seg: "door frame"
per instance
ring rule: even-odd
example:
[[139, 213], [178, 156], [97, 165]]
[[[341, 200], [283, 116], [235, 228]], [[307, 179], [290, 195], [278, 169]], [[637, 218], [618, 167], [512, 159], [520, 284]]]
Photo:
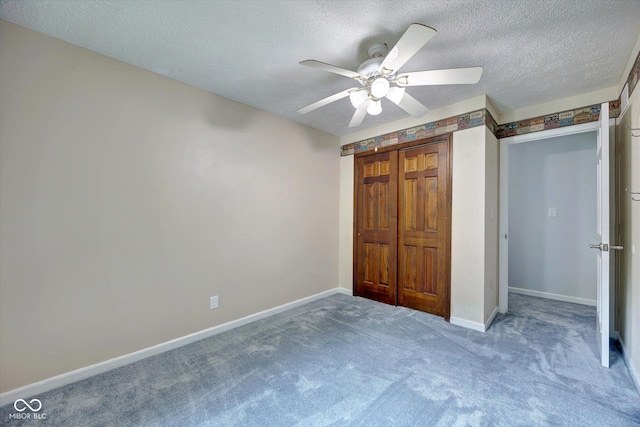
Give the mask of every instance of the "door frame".
[[[500, 211], [499, 222], [499, 313], [508, 313], [508, 271], [509, 249], [508, 233], [509, 223], [508, 201], [509, 147], [513, 145], [528, 142], [533, 142], [562, 136], [573, 135], [588, 132], [598, 132], [600, 127], [599, 122], [595, 121], [587, 123], [526, 134], [513, 136], [500, 139], [499, 184], [499, 207]], [[612, 304], [615, 300], [615, 288], [614, 283], [610, 281], [610, 300]], [[615, 126], [615, 119], [609, 119], [609, 125], [611, 135], [611, 126]], [[613, 211], [615, 205], [612, 202], [611, 206]], [[612, 169], [611, 176], [615, 176]], [[612, 212], [611, 218], [615, 217]], [[612, 315], [614, 310], [610, 310]], [[614, 145], [611, 141], [610, 146]]]
[[[453, 151], [453, 132], [443, 134], [387, 146], [377, 147], [372, 151], [359, 152], [354, 154], [353, 213], [353, 241], [352, 276], [352, 291], [354, 295], [357, 281], [357, 200], [358, 196], [357, 192], [358, 174], [357, 159], [363, 157], [391, 151], [399, 151], [426, 145], [448, 142], [448, 166], [449, 174], [447, 182], [448, 188], [448, 193], [447, 208], [448, 212], [447, 243], [447, 250], [449, 253], [446, 269], [446, 293], [445, 312], [444, 319], [449, 323], [451, 310], [451, 237], [452, 233], [451, 226], [452, 201]], [[399, 210], [399, 205], [395, 207]]]

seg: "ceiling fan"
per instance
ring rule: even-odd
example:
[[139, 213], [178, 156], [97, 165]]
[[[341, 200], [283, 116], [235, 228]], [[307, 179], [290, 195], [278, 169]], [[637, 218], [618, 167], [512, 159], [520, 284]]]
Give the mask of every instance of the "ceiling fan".
[[420, 117], [427, 113], [429, 109], [405, 91], [405, 87], [416, 86], [456, 84], [473, 84], [478, 82], [482, 74], [482, 67], [475, 67], [421, 71], [398, 74], [398, 70], [435, 35], [436, 30], [421, 24], [415, 23], [410, 25], [395, 46], [387, 53], [387, 45], [383, 43], [373, 43], [368, 51], [370, 59], [362, 63], [355, 72], [315, 60], [303, 60], [299, 64], [353, 78], [362, 86], [348, 89], [298, 109], [298, 113], [304, 114], [348, 96], [356, 111], [349, 124], [349, 128], [358, 126], [362, 123], [367, 113], [371, 115], [380, 114], [382, 110], [381, 99], [386, 98], [414, 117]]

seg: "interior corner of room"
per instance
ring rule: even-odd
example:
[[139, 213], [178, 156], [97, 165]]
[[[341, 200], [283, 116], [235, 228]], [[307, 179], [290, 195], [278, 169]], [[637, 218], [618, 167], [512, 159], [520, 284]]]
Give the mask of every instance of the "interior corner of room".
[[[498, 136], [500, 126], [541, 117], [627, 99], [608, 123], [611, 142], [611, 242], [625, 249], [613, 253], [607, 337], [618, 339], [636, 387], [640, 380], [640, 206], [624, 190], [640, 191], [640, 141], [628, 128], [640, 129], [640, 88], [629, 93], [628, 78], [639, 71], [640, 34], [618, 85], [516, 110], [499, 111], [486, 94], [434, 109], [419, 119], [407, 118], [342, 136], [326, 133], [0, 19], [0, 318], [0, 407], [26, 391], [44, 391], [337, 293], [352, 294], [433, 312], [460, 327], [485, 333], [496, 317], [508, 312], [508, 292], [594, 306], [598, 304], [596, 253], [588, 245], [597, 242], [597, 196], [598, 122], [591, 121], [562, 132]], [[479, 124], [390, 144], [385, 137], [433, 123], [435, 127], [479, 113]], [[437, 254], [424, 241], [441, 232]], [[441, 273], [426, 276], [424, 265], [438, 265]], [[443, 298], [426, 302], [438, 290]], [[367, 287], [358, 288], [358, 280], [369, 280]], [[418, 291], [430, 297], [410, 299]], [[354, 151], [340, 156], [345, 145]], [[393, 216], [384, 218], [382, 206]]]

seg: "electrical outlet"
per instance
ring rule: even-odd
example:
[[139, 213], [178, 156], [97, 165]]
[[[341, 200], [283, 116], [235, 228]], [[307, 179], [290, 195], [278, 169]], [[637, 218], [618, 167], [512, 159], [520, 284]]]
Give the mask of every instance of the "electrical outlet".
[[218, 308], [218, 297], [217, 295], [215, 296], [210, 297], [210, 309], [214, 309]]

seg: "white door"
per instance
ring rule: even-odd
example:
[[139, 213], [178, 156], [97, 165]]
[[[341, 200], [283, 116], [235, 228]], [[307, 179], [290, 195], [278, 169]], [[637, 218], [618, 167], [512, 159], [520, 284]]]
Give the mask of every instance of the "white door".
[[597, 144], [597, 232], [600, 242], [589, 246], [598, 250], [597, 261], [597, 334], [602, 366], [609, 367], [609, 305], [610, 243], [610, 220], [609, 216], [610, 210], [609, 139], [609, 104], [604, 102], [601, 106]]

